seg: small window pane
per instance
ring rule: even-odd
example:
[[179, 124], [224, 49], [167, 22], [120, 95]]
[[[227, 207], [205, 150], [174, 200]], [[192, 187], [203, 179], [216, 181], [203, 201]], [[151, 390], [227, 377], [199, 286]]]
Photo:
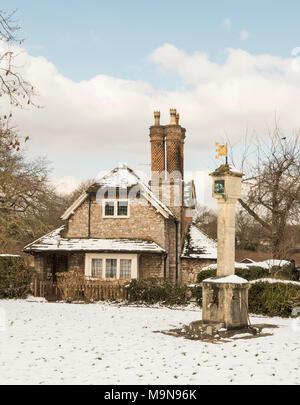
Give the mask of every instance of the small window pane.
[[108, 201], [110, 202], [105, 202], [105, 216], [114, 216], [114, 202], [112, 201]]
[[117, 259], [106, 259], [106, 278], [116, 278], [117, 274]]
[[127, 216], [128, 210], [128, 202], [126, 201], [118, 201], [118, 216]]
[[91, 273], [92, 277], [95, 277], [102, 278], [102, 259], [92, 259], [92, 264]]
[[124, 279], [131, 278], [131, 259], [120, 259], [120, 278], [126, 278]]

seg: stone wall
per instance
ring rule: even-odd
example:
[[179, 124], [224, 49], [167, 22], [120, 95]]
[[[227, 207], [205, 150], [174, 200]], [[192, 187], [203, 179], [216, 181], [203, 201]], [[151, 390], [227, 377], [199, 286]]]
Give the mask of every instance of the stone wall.
[[85, 254], [83, 253], [70, 253], [68, 259], [68, 270], [71, 271], [79, 271], [83, 273], [84, 275], [85, 267]]
[[[102, 216], [102, 204], [99, 204], [94, 197], [91, 204], [90, 227], [90, 238], [105, 238], [109, 239], [124, 238], [151, 240], [166, 249], [164, 234], [164, 217], [159, 213], [144, 199], [136, 199], [130, 201], [130, 214], [129, 218], [106, 218]], [[66, 237], [71, 238], [84, 238], [88, 237], [88, 216], [89, 202], [87, 199], [76, 211], [69, 221]]]
[[202, 269], [202, 268], [206, 266], [218, 262], [214, 259], [183, 259], [185, 258], [181, 259], [181, 283], [183, 284], [196, 283], [197, 281], [197, 275]]
[[164, 256], [160, 254], [141, 254], [139, 260], [139, 278], [142, 279], [150, 277], [163, 277], [164, 275]]

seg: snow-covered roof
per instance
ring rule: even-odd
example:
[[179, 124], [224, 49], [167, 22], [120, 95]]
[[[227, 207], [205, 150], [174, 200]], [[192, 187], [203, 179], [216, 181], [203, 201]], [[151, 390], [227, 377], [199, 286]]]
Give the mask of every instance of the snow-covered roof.
[[137, 239], [107, 239], [85, 238], [62, 238], [60, 235], [65, 226], [63, 226], [47, 234], [23, 248], [25, 252], [40, 252], [51, 251], [58, 252], [69, 251], [116, 252], [164, 253], [165, 250], [152, 241]]
[[231, 164], [229, 164], [225, 163], [227, 164], [223, 164], [219, 167], [212, 173], [214, 176], [218, 176], [227, 174], [231, 174], [238, 177], [242, 177], [243, 175], [242, 173]]
[[185, 239], [183, 248], [181, 256], [183, 258], [210, 259], [217, 259], [217, 244], [214, 240], [210, 238], [203, 232], [193, 224], [191, 224], [188, 229]]
[[244, 259], [239, 262], [242, 263], [254, 263], [254, 260], [253, 260], [249, 258], [244, 258]]
[[[87, 191], [96, 191], [102, 187], [113, 188], [120, 188], [125, 189], [137, 185], [139, 186], [141, 193], [157, 211], [161, 213], [165, 218], [174, 217], [173, 213], [169, 209], [168, 207], [159, 200], [151, 190], [148, 185], [144, 183], [138, 175], [124, 163], [122, 163], [99, 179], [95, 184], [91, 185]], [[83, 192], [80, 196], [65, 212], [60, 219], [66, 220], [69, 218], [88, 196], [88, 192]]]
[[241, 174], [241, 171], [237, 169], [231, 164], [229, 164], [229, 168], [230, 172], [234, 173]]
[[124, 163], [119, 163], [119, 165], [115, 168], [97, 180], [97, 185], [104, 187], [116, 187], [125, 188], [130, 187], [137, 184], [141, 180], [137, 174]]
[[0, 254], [0, 257], [20, 257], [20, 255], [10, 254]]

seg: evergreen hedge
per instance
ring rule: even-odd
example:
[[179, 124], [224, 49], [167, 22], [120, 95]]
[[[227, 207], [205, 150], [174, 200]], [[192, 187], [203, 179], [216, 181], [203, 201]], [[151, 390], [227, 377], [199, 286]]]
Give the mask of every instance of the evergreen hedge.
[[[238, 276], [243, 278], [247, 280], [254, 280], [267, 277], [270, 277], [270, 273], [269, 273], [268, 269], [256, 266], [251, 266], [251, 268], [243, 269], [245, 268], [235, 268], [235, 274]], [[211, 269], [209, 270], [202, 270], [197, 276], [197, 282], [199, 283], [206, 279], [207, 278], [212, 278], [216, 277], [217, 271], [216, 269]]]
[[[271, 283], [264, 281], [259, 281], [253, 284], [252, 284], [249, 290], [249, 313], [266, 315], [271, 316], [275, 316], [286, 317], [290, 316], [292, 308], [296, 306], [300, 306], [300, 285], [277, 282]], [[236, 275], [250, 281], [251, 280], [257, 280], [261, 278], [274, 278], [288, 280], [295, 279], [295, 275], [292, 275], [291, 268], [289, 265], [281, 268], [271, 269], [271, 275], [268, 270], [260, 267], [251, 266], [249, 269], [236, 268], [235, 272]], [[216, 277], [216, 269], [209, 270], [204, 270], [199, 273], [197, 277], [197, 282], [199, 283], [208, 278], [212, 278]], [[202, 289], [196, 285], [195, 287], [191, 288], [192, 296], [196, 298], [196, 302], [200, 305], [202, 305]]]
[[30, 285], [33, 279], [34, 269], [30, 267], [25, 264], [24, 258], [16, 256], [0, 256], [0, 298], [25, 298], [30, 291]]
[[249, 291], [249, 313], [259, 314], [271, 316], [276, 316], [287, 317], [291, 315], [292, 308], [296, 306], [300, 306], [300, 285], [297, 285], [285, 283], [271, 283], [264, 281], [253, 283]]
[[188, 295], [188, 288], [185, 286], [180, 286], [169, 281], [164, 279], [155, 277], [145, 279], [137, 280], [135, 279], [130, 282], [127, 287], [128, 295], [128, 302], [136, 302], [150, 304], [159, 303], [167, 305], [180, 305], [188, 303], [189, 300]]

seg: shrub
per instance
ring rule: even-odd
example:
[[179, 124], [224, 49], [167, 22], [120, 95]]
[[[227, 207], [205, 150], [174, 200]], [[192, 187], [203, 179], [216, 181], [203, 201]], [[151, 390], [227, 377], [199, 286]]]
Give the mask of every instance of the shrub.
[[235, 274], [238, 276], [243, 278], [247, 280], [254, 280], [267, 277], [269, 276], [269, 270], [262, 267], [254, 266], [252, 266], [246, 269], [242, 268], [236, 268], [235, 270]]
[[290, 316], [292, 307], [300, 305], [300, 286], [291, 284], [279, 283], [270, 283], [261, 281], [251, 285], [249, 292], [249, 312], [252, 313], [265, 315], [286, 317]]
[[165, 279], [152, 277], [147, 279], [137, 280], [132, 280], [127, 287], [128, 294], [128, 298], [129, 302], [141, 302], [149, 304], [160, 303], [168, 305], [180, 304], [184, 304], [188, 302], [188, 288], [185, 286], [180, 286], [173, 283]]
[[33, 268], [26, 265], [23, 257], [19, 257], [11, 256], [0, 256], [0, 298], [25, 298], [31, 291], [30, 285], [33, 279], [35, 272]]
[[191, 297], [194, 298], [195, 298], [196, 302], [199, 306], [202, 306], [202, 287], [198, 285], [194, 285], [190, 287], [187, 287], [190, 289], [191, 293]]
[[216, 269], [213, 269], [209, 270], [202, 270], [199, 274], [198, 272], [197, 278], [197, 282], [200, 283], [205, 279], [210, 278], [216, 277], [217, 271]]
[[271, 270], [271, 273], [273, 277], [278, 279], [285, 280], [296, 280], [296, 281], [300, 279], [300, 272], [298, 271], [297, 270], [295, 274], [292, 273], [292, 268], [291, 264], [287, 264], [287, 265], [281, 267], [277, 266], [273, 266]]
[[69, 272], [56, 273], [57, 279], [57, 285], [62, 295], [62, 299], [67, 302], [78, 301], [84, 300], [84, 290], [83, 286], [84, 282], [84, 276], [81, 272], [77, 271], [67, 271]]

